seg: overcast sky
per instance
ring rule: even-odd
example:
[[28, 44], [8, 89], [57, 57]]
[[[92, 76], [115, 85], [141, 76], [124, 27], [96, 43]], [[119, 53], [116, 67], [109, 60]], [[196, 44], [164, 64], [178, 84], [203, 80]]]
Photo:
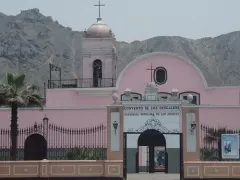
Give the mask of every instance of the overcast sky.
[[[195, 39], [205, 37], [211, 37], [230, 32], [240, 30], [240, 0], [101, 0], [101, 2], [107, 6], [102, 8], [102, 17], [105, 23], [111, 27], [116, 36], [117, 40], [130, 42], [130, 41], [147, 39], [156, 36], [181, 36]], [[70, 27], [74, 30], [82, 31], [96, 21], [96, 17], [98, 16], [98, 9], [92, 5], [98, 3], [98, 0], [0, 0], [0, 12], [9, 15], [16, 15], [22, 10], [33, 8], [39, 8], [41, 13], [47, 16], [51, 16], [61, 24]]]

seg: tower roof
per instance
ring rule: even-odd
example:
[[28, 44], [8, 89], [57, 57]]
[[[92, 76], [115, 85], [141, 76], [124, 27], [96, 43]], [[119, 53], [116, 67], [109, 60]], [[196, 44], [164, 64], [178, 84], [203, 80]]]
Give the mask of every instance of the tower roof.
[[109, 38], [113, 37], [113, 34], [111, 30], [107, 25], [108, 24], [103, 23], [101, 18], [97, 18], [97, 22], [93, 24], [88, 28], [86, 32], [85, 32], [87, 37], [90, 38]]
[[113, 34], [111, 30], [106, 24], [102, 22], [101, 14], [101, 10], [100, 8], [103, 6], [105, 6], [105, 4], [101, 4], [99, 0], [99, 3], [93, 6], [97, 6], [99, 8], [99, 15], [97, 19], [97, 22], [91, 25], [85, 32], [87, 38], [109, 38], [113, 37]]

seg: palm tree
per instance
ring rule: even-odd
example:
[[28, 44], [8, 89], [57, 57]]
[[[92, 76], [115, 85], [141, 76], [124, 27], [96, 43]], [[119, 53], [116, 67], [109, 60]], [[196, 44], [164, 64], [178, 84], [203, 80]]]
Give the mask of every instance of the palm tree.
[[10, 107], [11, 109], [11, 143], [10, 156], [11, 160], [16, 160], [17, 152], [17, 147], [18, 125], [18, 108], [21, 107], [25, 107], [34, 106], [43, 107], [43, 99], [40, 95], [38, 86], [32, 85], [28, 86], [26, 83], [26, 78], [25, 74], [11, 73], [6, 73], [6, 83], [1, 85], [0, 86], [0, 105], [6, 105]]

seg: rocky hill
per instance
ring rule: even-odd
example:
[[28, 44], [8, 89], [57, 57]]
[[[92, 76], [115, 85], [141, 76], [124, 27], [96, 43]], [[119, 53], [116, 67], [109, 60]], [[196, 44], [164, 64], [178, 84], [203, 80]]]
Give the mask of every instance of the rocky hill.
[[[0, 13], [0, 80], [3, 80], [4, 73], [14, 71], [25, 72], [28, 76], [29, 83], [36, 83], [42, 86], [43, 82], [47, 82], [49, 75], [49, 62], [62, 67], [62, 73], [64, 78], [72, 78], [79, 77], [80, 61], [82, 36], [82, 32], [77, 32], [68, 27], [64, 27], [50, 17], [47, 17], [41, 14], [38, 9], [26, 10], [15, 16], [8, 16]], [[131, 61], [139, 55], [151, 52], [161, 51], [172, 52], [187, 57], [195, 63], [200, 68], [207, 80], [210, 86], [233, 86], [240, 85], [240, 32], [233, 32], [228, 34], [223, 35], [213, 38], [206, 38], [195, 40], [188, 39], [180, 37], [156, 37], [143, 41], [135, 41], [131, 43], [121, 42], [117, 42], [118, 52], [119, 52], [118, 73]]]

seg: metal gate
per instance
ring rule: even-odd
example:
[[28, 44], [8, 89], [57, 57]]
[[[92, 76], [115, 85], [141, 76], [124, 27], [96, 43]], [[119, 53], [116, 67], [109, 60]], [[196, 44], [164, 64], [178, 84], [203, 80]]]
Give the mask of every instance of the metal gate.
[[[180, 180], [184, 179], [183, 178], [183, 174], [184, 170], [183, 163], [183, 134], [181, 133], [160, 133], [164, 135], [170, 134], [168, 135], [178, 135], [179, 137], [179, 142], [180, 146], [179, 148], [180, 152], [179, 163], [180, 170], [179, 168]], [[140, 134], [143, 132], [124, 132], [124, 136], [123, 141], [124, 139], [123, 146], [124, 144], [123, 149], [124, 147], [123, 151], [124, 153], [123, 158], [124, 156], [123, 161], [123, 175], [125, 179], [126, 180], [127, 178], [127, 136], [130, 134]], [[149, 165], [147, 165], [147, 169], [149, 173]], [[148, 152], [149, 154], [149, 149], [147, 150]], [[149, 161], [149, 159], [146, 160]], [[167, 173], [168, 169], [166, 172]], [[149, 164], [148, 162], [147, 164]]]
[[[26, 141], [30, 136], [35, 135], [41, 135], [47, 143], [46, 152], [47, 150], [47, 159], [54, 160], [105, 160], [106, 158], [107, 145], [106, 138], [106, 132], [107, 130], [105, 125], [101, 124], [94, 126], [86, 128], [70, 128], [64, 127], [48, 122], [49, 121], [47, 117], [45, 117], [42, 123], [36, 123], [29, 127], [19, 128], [18, 131], [17, 159], [18, 160], [23, 160], [27, 153], [26, 148]], [[11, 143], [10, 128], [0, 128], [0, 161], [8, 161], [10, 158], [10, 151]]]

